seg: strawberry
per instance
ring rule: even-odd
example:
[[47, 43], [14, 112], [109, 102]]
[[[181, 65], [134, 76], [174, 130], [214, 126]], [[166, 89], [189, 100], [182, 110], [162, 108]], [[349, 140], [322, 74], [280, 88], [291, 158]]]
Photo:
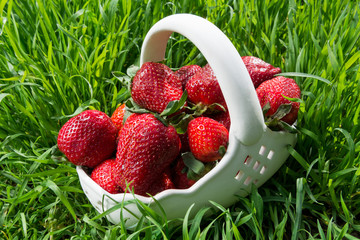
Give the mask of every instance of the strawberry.
[[[188, 100], [193, 103], [208, 107], [215, 104], [219, 104], [226, 109], [226, 104], [220, 86], [216, 77], [212, 69], [209, 64], [206, 64], [201, 70], [196, 72], [187, 82], [185, 88], [188, 93]], [[223, 109], [218, 107], [214, 108], [221, 111]]]
[[160, 192], [161, 192], [167, 189], [175, 189], [175, 186], [171, 178], [171, 174], [170, 169], [169, 167], [166, 171], [161, 174], [159, 179], [158, 179], [152, 184], [148, 190], [148, 194], [152, 195], [153, 196]]
[[94, 168], [91, 174], [91, 179], [94, 181], [105, 190], [110, 193], [113, 194], [123, 192], [121, 188], [116, 184], [116, 177], [118, 169], [118, 166], [115, 160], [116, 159], [108, 159], [102, 162]]
[[192, 186], [195, 182], [194, 180], [188, 178], [185, 164], [182, 158], [181, 157], [176, 160], [176, 163], [173, 169], [174, 183], [177, 189], [186, 189]]
[[256, 88], [263, 82], [266, 80], [273, 78], [275, 74], [281, 73], [281, 69], [277, 68], [266, 62], [256, 57], [250, 56], [243, 56], [242, 59], [247, 69], [255, 87]]
[[103, 112], [96, 110], [87, 110], [70, 119], [66, 122], [60, 130], [57, 140], [59, 150], [65, 154], [69, 161], [76, 165], [86, 166], [92, 168], [94, 167], [104, 160], [110, 158], [116, 149], [116, 139], [118, 130], [109, 117]]
[[279, 110], [280, 106], [284, 106], [286, 105], [291, 106], [287, 112], [280, 114], [279, 119], [291, 125], [296, 121], [300, 103], [298, 102], [293, 102], [283, 97], [285, 96], [289, 98], [300, 98], [301, 91], [299, 87], [293, 79], [282, 77], [284, 76], [279, 76], [272, 79], [266, 81], [259, 85], [259, 86], [256, 90], [261, 107], [264, 108], [268, 104], [270, 108], [266, 112], [265, 116], [271, 118], [275, 116], [275, 114], [279, 116]]
[[148, 192], [154, 183], [164, 171], [174, 160], [179, 153], [181, 146], [180, 140], [174, 127], [170, 125], [166, 126], [150, 113], [138, 114], [134, 113], [128, 117], [123, 127], [120, 132], [117, 150], [116, 159], [120, 167], [119, 174], [117, 180], [119, 186], [124, 190], [129, 185], [130, 189], [134, 189], [134, 193], [144, 195]]
[[123, 121], [125, 110], [125, 104], [121, 104], [121, 105], [117, 107], [115, 111], [113, 113], [111, 117], [111, 119], [114, 124], [117, 128], [118, 128], [119, 132], [123, 125]]
[[209, 117], [224, 125], [229, 132], [231, 123], [230, 116], [228, 111], [225, 112], [220, 112], [215, 114], [207, 115], [207, 117]]
[[190, 121], [188, 127], [188, 133], [189, 143], [190, 149], [195, 158], [203, 162], [209, 162], [221, 159], [223, 154], [223, 149], [227, 148], [229, 133], [225, 126], [218, 122], [210, 118], [206, 117], [199, 117]]
[[186, 152], [190, 151], [188, 139], [188, 135], [186, 131], [185, 133], [179, 134], [178, 135], [181, 141], [181, 152]]
[[179, 79], [170, 68], [163, 64], [159, 63], [149, 62], [145, 62], [139, 70], [135, 75], [132, 82], [131, 93], [133, 99], [135, 103], [141, 107], [149, 110], [154, 112], [161, 113], [166, 107], [169, 102], [176, 100], [180, 100], [183, 93], [181, 81]]
[[187, 65], [182, 67], [175, 72], [175, 76], [176, 74], [180, 80], [182, 84], [182, 88], [185, 89], [186, 84], [191, 77], [198, 71], [202, 69], [199, 65]]

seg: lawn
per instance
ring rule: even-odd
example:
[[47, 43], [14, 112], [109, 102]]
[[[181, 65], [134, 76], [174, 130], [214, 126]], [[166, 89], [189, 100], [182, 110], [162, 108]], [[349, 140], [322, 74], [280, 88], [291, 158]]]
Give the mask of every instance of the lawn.
[[[211, 239], [360, 239], [360, 29], [360, 2], [348, 0], [323, 0], [285, 1], [277, 0], [239, 1], [139, 0], [76, 1], [54, 0], [1, 0], [0, 6], [0, 239]], [[203, 216], [205, 209], [193, 219], [186, 218], [169, 221], [146, 211], [148, 221], [138, 225], [135, 231], [127, 230], [122, 224], [114, 225], [94, 209], [82, 191], [75, 168], [57, 148], [56, 142], [59, 129], [71, 117], [86, 109], [97, 109], [111, 115], [117, 105], [130, 97], [121, 77], [132, 64], [138, 64], [143, 39], [151, 26], [164, 17], [175, 13], [191, 13], [208, 19], [225, 33], [242, 56], [253, 55], [281, 68], [285, 74], [294, 78], [302, 90], [301, 103], [297, 125], [299, 133], [296, 146], [289, 149], [290, 157], [276, 174], [259, 189], [254, 189], [247, 197], [239, 198], [239, 202], [228, 208], [213, 204], [220, 210], [209, 216]], [[185, 38], [176, 34], [170, 39], [166, 55], [166, 64], [174, 68], [189, 64], [205, 65], [205, 60], [199, 51]], [[300, 73], [314, 75], [309, 77]]]

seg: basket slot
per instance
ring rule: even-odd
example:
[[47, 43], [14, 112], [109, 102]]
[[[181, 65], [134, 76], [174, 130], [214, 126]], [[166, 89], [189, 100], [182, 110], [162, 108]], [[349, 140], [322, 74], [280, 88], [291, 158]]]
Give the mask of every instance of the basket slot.
[[270, 150], [267, 156], [267, 157], [270, 161], [272, 159], [274, 155], [274, 151], [272, 150]]
[[259, 168], [261, 164], [259, 161], [256, 161], [253, 167], [253, 170], [257, 171]]
[[263, 166], [260, 171], [260, 174], [263, 175], [264, 174], [266, 170], [266, 166]]
[[250, 176], [248, 176], [243, 183], [246, 187], [247, 186], [252, 183], [255, 185], [259, 182], [258, 179], [257, 179], [252, 180], [254, 179]]
[[244, 165], [250, 166], [252, 162], [253, 158], [251, 156], [247, 156], [244, 162], [246, 164]]
[[266, 148], [263, 144], [260, 148], [259, 153], [259, 155], [264, 156], [266, 152]]
[[252, 181], [252, 177], [250, 176], [249, 176], [245, 179], [244, 184], [244, 185], [248, 186]]
[[244, 172], [241, 170], [239, 170], [236, 175], [235, 178], [237, 181], [241, 181], [244, 175]]

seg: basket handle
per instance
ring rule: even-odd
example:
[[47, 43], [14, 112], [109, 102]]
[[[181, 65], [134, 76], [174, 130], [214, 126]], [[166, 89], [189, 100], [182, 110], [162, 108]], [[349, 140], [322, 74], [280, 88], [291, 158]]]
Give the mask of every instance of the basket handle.
[[177, 32], [190, 40], [201, 52], [212, 68], [218, 80], [228, 107], [231, 121], [231, 125], [230, 134], [233, 134], [243, 145], [251, 145], [256, 143], [260, 138], [264, 132], [266, 127], [258, 98], [248, 72], [238, 52], [231, 42], [222, 31], [213, 24], [205, 19], [191, 14], [176, 14], [164, 18], [156, 23], [149, 31], [144, 40], [141, 51], [140, 64], [151, 61], [158, 62], [164, 59], [166, 47], [169, 37], [173, 32]]

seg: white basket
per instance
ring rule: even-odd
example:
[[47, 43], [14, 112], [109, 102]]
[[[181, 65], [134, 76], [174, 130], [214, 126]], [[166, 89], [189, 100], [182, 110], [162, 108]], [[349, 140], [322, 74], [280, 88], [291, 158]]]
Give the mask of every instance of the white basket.
[[[267, 128], [264, 122], [262, 111], [252, 82], [244, 64], [236, 49], [227, 37], [215, 25], [200, 17], [189, 14], [177, 14], [165, 18], [156, 23], [147, 34], [143, 43], [140, 62], [160, 61], [164, 59], [166, 47], [170, 35], [174, 32], [181, 34], [190, 40], [202, 53], [212, 68], [217, 77], [229, 110], [231, 122], [229, 134], [229, 145], [226, 153], [218, 165], [188, 189], [181, 190], [177, 189], [166, 190], [154, 196], [165, 211], [168, 219], [182, 218], [193, 203], [192, 213], [194, 214], [201, 208], [210, 204], [209, 200], [216, 202], [225, 207], [229, 207], [237, 201], [239, 196], [246, 196], [249, 192], [252, 185], [259, 187], [269, 179], [281, 166], [289, 156], [287, 149], [288, 145], [294, 146], [296, 142], [296, 135], [285, 132], [274, 132]], [[129, 194], [110, 194], [104, 190], [92, 180], [82, 167], [78, 166], [77, 170], [82, 188], [93, 206], [101, 213], [118, 204], [136, 198], [149, 206], [156, 211], [160, 211], [152, 198]], [[141, 214], [135, 203], [125, 205], [133, 214], [124, 209], [119, 209], [107, 215], [108, 220], [115, 224], [120, 223], [120, 211], [127, 221], [126, 225], [130, 227], [137, 222]]]

